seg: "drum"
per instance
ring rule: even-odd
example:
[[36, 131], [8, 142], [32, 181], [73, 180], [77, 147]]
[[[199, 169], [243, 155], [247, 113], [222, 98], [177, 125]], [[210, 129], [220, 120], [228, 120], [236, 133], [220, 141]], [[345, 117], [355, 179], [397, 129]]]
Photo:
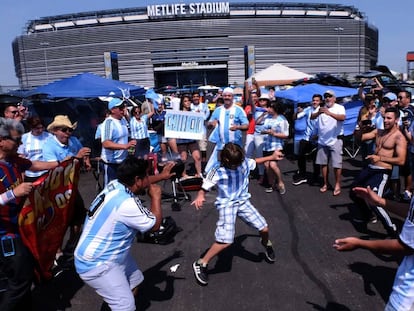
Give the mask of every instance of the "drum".
[[178, 184], [178, 187], [177, 187], [179, 191], [199, 191], [201, 188], [203, 181], [204, 180], [200, 177], [191, 177], [180, 181]]

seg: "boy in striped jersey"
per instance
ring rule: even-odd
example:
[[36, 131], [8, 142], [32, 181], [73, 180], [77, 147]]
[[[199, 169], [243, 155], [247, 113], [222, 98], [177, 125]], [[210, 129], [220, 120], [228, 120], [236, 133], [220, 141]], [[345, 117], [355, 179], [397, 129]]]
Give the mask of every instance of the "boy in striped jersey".
[[236, 216], [240, 217], [244, 222], [259, 231], [261, 238], [261, 242], [265, 249], [265, 253], [267, 261], [274, 262], [275, 256], [271, 241], [269, 239], [269, 233], [268, 226], [264, 218], [250, 202], [251, 195], [248, 191], [249, 179], [250, 171], [254, 169], [256, 165], [266, 161], [279, 160], [283, 158], [281, 151], [276, 151], [271, 155], [253, 160], [244, 157], [244, 151], [238, 144], [232, 143], [227, 143], [221, 152], [220, 157], [220, 163], [211, 170], [203, 182], [202, 188], [198, 193], [197, 197], [192, 203], [197, 209], [201, 209], [205, 199], [205, 192], [209, 191], [213, 186], [216, 186], [218, 193], [215, 204], [219, 213], [219, 217], [215, 234], [215, 241], [204, 256], [193, 263], [193, 268], [195, 276], [199, 283], [206, 286], [208, 282], [207, 266], [210, 260], [221, 252], [233, 243], [235, 232], [235, 226]]

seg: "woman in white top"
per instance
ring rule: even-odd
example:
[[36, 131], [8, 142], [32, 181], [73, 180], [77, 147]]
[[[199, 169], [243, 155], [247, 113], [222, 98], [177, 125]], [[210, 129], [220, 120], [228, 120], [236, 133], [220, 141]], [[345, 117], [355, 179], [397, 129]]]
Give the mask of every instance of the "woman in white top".
[[[27, 124], [30, 130], [30, 132], [23, 134], [22, 139], [22, 143], [18, 149], [18, 153], [22, 156], [32, 161], [36, 160], [43, 161], [43, 157], [42, 150], [43, 145], [46, 140], [51, 134], [45, 131], [45, 123], [41, 118], [37, 117], [31, 117], [27, 119]], [[47, 171], [38, 171], [34, 172], [26, 170], [24, 180], [27, 181], [32, 182]]]

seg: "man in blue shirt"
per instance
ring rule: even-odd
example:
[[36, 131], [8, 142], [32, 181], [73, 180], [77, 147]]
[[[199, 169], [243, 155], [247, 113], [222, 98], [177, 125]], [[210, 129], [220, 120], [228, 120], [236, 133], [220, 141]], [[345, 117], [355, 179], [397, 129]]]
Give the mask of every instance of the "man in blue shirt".
[[136, 140], [132, 140], [128, 141], [129, 134], [126, 119], [124, 118], [125, 110], [125, 105], [122, 99], [114, 98], [108, 103], [108, 108], [110, 112], [110, 116], [103, 121], [101, 128], [101, 137], [102, 147], [101, 158], [104, 163], [104, 184], [106, 185], [112, 180], [116, 178], [116, 170], [120, 163], [127, 157], [129, 148], [136, 146]]
[[[307, 177], [306, 162], [308, 156], [312, 157], [313, 165], [313, 176], [312, 181], [316, 183], [319, 178], [320, 172], [320, 166], [316, 164], [316, 156], [317, 142], [315, 138], [317, 134], [316, 127], [317, 119], [312, 119], [311, 115], [317, 112], [323, 100], [322, 94], [314, 94], [312, 98], [312, 105], [305, 108], [298, 106], [297, 111], [294, 116], [295, 124], [295, 153], [298, 157], [298, 173], [294, 175], [292, 185], [299, 185], [308, 181]], [[303, 126], [304, 131], [300, 137], [297, 136], [296, 127], [300, 122]], [[296, 153], [296, 148], [298, 149]]]
[[[83, 147], [78, 138], [71, 135], [77, 126], [77, 122], [73, 123], [70, 120], [67, 115], [58, 115], [54, 118], [53, 122], [48, 125], [47, 130], [53, 135], [46, 140], [42, 147], [43, 159], [44, 161], [49, 162], [57, 161], [59, 162], [71, 157], [76, 157], [84, 161], [85, 169], [90, 170], [91, 166], [89, 158], [91, 150], [89, 147]], [[75, 194], [74, 213], [70, 222], [70, 237], [66, 245], [66, 251], [70, 254], [72, 253], [78, 239], [85, 214], [84, 202], [77, 188]], [[58, 251], [57, 258], [61, 255], [60, 248]]]

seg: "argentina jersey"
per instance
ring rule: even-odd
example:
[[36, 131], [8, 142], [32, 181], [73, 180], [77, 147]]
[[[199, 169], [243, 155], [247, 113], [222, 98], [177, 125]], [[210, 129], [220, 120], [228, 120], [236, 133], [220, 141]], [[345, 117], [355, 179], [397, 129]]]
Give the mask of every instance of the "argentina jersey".
[[[22, 155], [26, 158], [32, 161], [43, 161], [43, 152], [42, 147], [45, 142], [52, 134], [44, 131], [40, 135], [36, 136], [30, 132], [23, 134], [22, 139], [22, 143], [18, 149], [18, 153]], [[35, 172], [27, 170], [24, 174], [30, 177], [36, 177], [40, 176], [48, 170], [38, 171]]]
[[265, 118], [262, 118], [261, 122], [256, 122], [260, 119], [259, 118], [266, 114], [267, 110], [267, 109], [260, 107], [256, 107], [255, 110], [254, 119], [255, 117], [255, 133], [257, 134], [261, 134], [261, 133], [264, 129], [264, 122]]
[[[124, 121], [118, 120], [109, 116], [103, 123], [101, 129], [101, 142], [108, 140], [118, 144], [128, 144], [128, 129]], [[128, 150], [118, 149], [109, 149], [102, 147], [101, 157], [104, 162], [111, 163], [120, 163], [126, 158], [128, 154]]]
[[213, 113], [212, 120], [218, 120], [219, 124], [219, 130], [220, 142], [218, 143], [219, 151], [223, 148], [225, 144], [231, 142], [243, 147], [242, 140], [242, 134], [241, 130], [231, 131], [230, 128], [235, 125], [239, 125], [248, 124], [248, 120], [246, 115], [243, 109], [237, 105], [233, 105], [227, 109], [223, 106], [218, 107]]
[[131, 118], [130, 124], [131, 138], [134, 139], [142, 139], [147, 138], [149, 137], [147, 125], [148, 117], [147, 115], [142, 115], [138, 121], [135, 117]]
[[84, 273], [92, 269], [105, 262], [109, 262], [120, 263], [124, 261], [138, 231], [145, 232], [149, 230], [154, 226], [156, 219], [154, 215], [142, 205], [139, 199], [122, 184], [115, 179], [102, 191], [92, 203], [89, 209], [81, 236], [75, 251], [75, 265], [78, 273]]
[[213, 185], [217, 185], [217, 191], [216, 204], [225, 204], [228, 202], [243, 201], [250, 198], [251, 196], [248, 190], [250, 171], [256, 167], [256, 163], [255, 160], [246, 158], [244, 162], [235, 170], [228, 169], [222, 166], [217, 166], [210, 171], [205, 180], [202, 187], [208, 191]]
[[[410, 254], [405, 256], [398, 268], [395, 279], [394, 278], [393, 290], [390, 296], [389, 300], [394, 308], [397, 310], [412, 310], [414, 303], [414, 255]], [[404, 244], [412, 251], [414, 248], [414, 200], [411, 200], [410, 207], [408, 214], [401, 231], [399, 238], [403, 244]]]
[[[264, 126], [265, 130], [272, 130], [277, 133], [282, 133], [285, 135], [289, 135], [289, 125], [287, 119], [283, 115], [279, 115], [275, 118], [270, 117], [265, 119]], [[284, 143], [284, 139], [276, 137], [272, 135], [267, 134], [265, 137], [263, 151], [270, 151], [279, 150], [283, 149]]]

